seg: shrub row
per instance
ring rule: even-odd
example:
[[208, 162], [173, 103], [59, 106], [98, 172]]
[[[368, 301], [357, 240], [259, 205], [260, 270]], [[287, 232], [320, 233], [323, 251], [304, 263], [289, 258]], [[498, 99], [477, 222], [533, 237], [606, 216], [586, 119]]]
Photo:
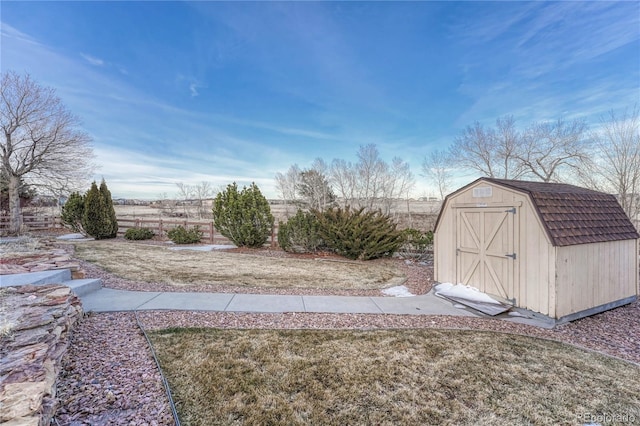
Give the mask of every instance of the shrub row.
[[[167, 231], [167, 235], [171, 241], [177, 244], [192, 244], [200, 242], [203, 235], [202, 231], [200, 231], [199, 227], [187, 228], [181, 225]], [[152, 230], [145, 228], [130, 228], [125, 232], [124, 237], [129, 240], [145, 240], [152, 239], [155, 235]]]
[[366, 260], [390, 256], [394, 254], [404, 241], [403, 233], [397, 229], [397, 224], [388, 216], [378, 211], [352, 210], [348, 208], [331, 208], [323, 212], [316, 211], [310, 212], [299, 212], [285, 223], [280, 223], [278, 239], [280, 245], [284, 250], [294, 252], [314, 252], [320, 249], [329, 250], [351, 259]]

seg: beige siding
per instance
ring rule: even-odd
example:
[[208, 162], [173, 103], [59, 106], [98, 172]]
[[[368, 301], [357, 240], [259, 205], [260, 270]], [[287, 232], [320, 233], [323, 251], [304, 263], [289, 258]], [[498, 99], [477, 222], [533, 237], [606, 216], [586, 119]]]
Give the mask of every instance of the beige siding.
[[442, 214], [438, 226], [434, 235], [434, 279], [438, 282], [448, 282], [455, 283], [456, 275], [456, 256], [454, 215], [446, 202], [442, 208]]
[[637, 287], [638, 274], [636, 240], [620, 241], [578, 245], [558, 248], [556, 296], [557, 308], [554, 317], [558, 318], [635, 295]]
[[518, 258], [513, 264], [514, 279], [507, 298], [515, 299], [516, 305], [554, 318], [558, 318], [635, 295], [640, 291], [638, 280], [638, 242], [634, 240], [560, 247], [553, 247], [539, 216], [528, 196], [516, 190], [481, 181], [450, 197], [444, 205], [435, 235], [435, 249], [434, 276], [436, 281], [457, 283], [456, 231], [464, 228], [457, 225], [456, 209], [464, 209], [500, 207], [517, 207], [517, 213], [514, 218], [514, 249]]
[[535, 209], [528, 198], [520, 210], [520, 235], [519, 290], [516, 295], [516, 302], [517, 306], [552, 316], [554, 309], [553, 287], [555, 280], [555, 250], [550, 241]]
[[[509, 207], [522, 202], [526, 197], [514, 191], [484, 182], [480, 182], [466, 190], [449, 198], [442, 207], [442, 213], [434, 237], [434, 279], [439, 282], [447, 282], [456, 283], [456, 218], [455, 209], [462, 207], [483, 207], [502, 206]], [[473, 197], [473, 188], [482, 188], [491, 187], [492, 193], [490, 197]]]

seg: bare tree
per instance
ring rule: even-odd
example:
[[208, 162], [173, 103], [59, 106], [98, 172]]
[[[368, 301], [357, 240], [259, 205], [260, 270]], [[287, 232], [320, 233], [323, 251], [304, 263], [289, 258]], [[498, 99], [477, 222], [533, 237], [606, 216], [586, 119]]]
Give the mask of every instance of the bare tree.
[[423, 160], [422, 166], [423, 176], [427, 177], [435, 186], [442, 201], [447, 194], [451, 187], [451, 183], [453, 176], [451, 169], [452, 160], [450, 157], [448, 152], [444, 150], [434, 150], [427, 156]]
[[365, 146], [360, 146], [357, 156], [359, 161], [356, 165], [357, 178], [357, 198], [359, 199], [360, 205], [370, 210], [374, 209], [379, 200], [383, 198], [383, 194], [385, 185], [385, 179], [388, 172], [388, 165], [380, 158], [376, 145], [370, 144]]
[[518, 155], [521, 149], [523, 141], [522, 136], [515, 127], [515, 119], [511, 116], [505, 116], [497, 119], [495, 128], [486, 128], [477, 121], [473, 126], [468, 126], [461, 135], [456, 138], [449, 151], [449, 158], [461, 168], [477, 171], [488, 177], [510, 179], [517, 179], [526, 172]]
[[360, 146], [358, 153], [358, 162], [354, 164], [341, 159], [334, 159], [330, 167], [320, 158], [316, 159], [310, 169], [301, 171], [297, 165], [292, 166], [285, 175], [278, 173], [276, 177], [276, 184], [284, 199], [293, 198], [293, 194], [299, 199], [304, 199], [306, 203], [314, 208], [322, 209], [338, 201], [343, 206], [361, 207], [371, 210], [381, 209], [385, 213], [389, 213], [396, 202], [407, 199], [411, 190], [415, 184], [415, 180], [408, 163], [397, 157], [393, 159], [391, 165], [382, 160], [375, 145]]
[[176, 183], [178, 190], [177, 198], [182, 200], [183, 209], [183, 213], [186, 218], [189, 218], [188, 204], [195, 196], [195, 187], [181, 182]]
[[390, 214], [399, 202], [404, 201], [407, 203], [407, 210], [409, 206], [408, 201], [410, 192], [415, 185], [415, 178], [410, 169], [410, 165], [398, 157], [394, 157], [391, 164], [388, 168], [388, 173], [384, 178], [385, 183], [381, 201], [383, 213]]
[[289, 215], [289, 206], [295, 203], [297, 196], [297, 188], [299, 185], [301, 170], [297, 164], [293, 164], [285, 174], [279, 172], [275, 174], [276, 187], [285, 204], [285, 213], [288, 218]]
[[4, 136], [0, 141], [0, 162], [2, 166], [1, 173], [7, 177], [9, 189], [10, 233], [17, 233], [21, 227], [21, 213], [19, 195], [21, 188], [21, 182], [51, 190], [63, 190], [71, 191], [82, 186], [90, 174], [93, 154], [90, 145], [91, 139], [88, 134], [78, 129], [79, 120], [67, 110], [53, 88], [41, 86], [31, 79], [29, 75], [22, 76], [10, 71], [2, 74], [0, 94], [0, 127]]
[[519, 153], [522, 147], [523, 141], [523, 137], [516, 128], [514, 116], [506, 116], [496, 119], [496, 128], [492, 133], [497, 151], [497, 159], [501, 162], [499, 170], [502, 172], [502, 178], [507, 179], [517, 179], [521, 177], [526, 173], [526, 169], [523, 164], [519, 159]]
[[566, 121], [559, 119], [554, 122], [545, 122], [535, 123], [527, 130], [517, 156], [526, 174], [535, 176], [545, 182], [549, 182], [553, 180], [560, 180], [562, 172], [566, 169], [577, 169], [588, 157], [589, 142], [585, 137], [587, 126], [585, 122], [581, 120]]
[[501, 177], [499, 172], [496, 170], [499, 166], [498, 150], [495, 144], [495, 139], [493, 134], [493, 130], [484, 128], [479, 122], [475, 122], [473, 126], [467, 126], [461, 135], [455, 138], [453, 143], [450, 148], [450, 158], [454, 160], [459, 167], [479, 172], [488, 177]]
[[317, 158], [310, 169], [304, 170], [300, 173], [300, 177], [298, 182], [297, 191], [298, 196], [304, 200], [306, 205], [312, 209], [323, 211], [335, 201], [335, 197], [327, 176], [328, 168], [324, 160]]
[[330, 181], [337, 194], [342, 207], [344, 208], [348, 205], [353, 205], [355, 198], [356, 185], [357, 179], [354, 166], [349, 162], [342, 159], [334, 159], [331, 164], [330, 171]]
[[167, 193], [163, 192], [158, 195], [158, 200], [160, 209], [162, 213], [166, 213], [172, 217], [175, 215], [176, 205], [176, 199], [169, 199]]
[[193, 193], [195, 196], [197, 202], [198, 214], [199, 219], [202, 219], [211, 215], [211, 209], [207, 209], [205, 205], [205, 200], [213, 197], [214, 193], [211, 183], [206, 181], [202, 181], [193, 187]]
[[629, 113], [627, 109], [622, 115], [616, 115], [614, 111], [610, 111], [608, 116], [603, 116], [598, 129], [591, 132], [590, 136], [593, 142], [593, 154], [591, 158], [583, 162], [580, 168], [580, 177], [583, 184], [591, 188], [610, 193], [616, 194], [622, 207], [629, 217], [637, 223], [640, 215], [640, 112], [637, 106]]
[[401, 158], [395, 157], [390, 165], [381, 159], [376, 146], [372, 145], [360, 146], [358, 153], [358, 162], [354, 164], [341, 159], [334, 159], [329, 170], [330, 180], [337, 193], [343, 206], [349, 205], [358, 208], [363, 207], [370, 210], [381, 209], [385, 213], [389, 213], [398, 201], [406, 199], [415, 184], [415, 179], [408, 163], [404, 162]]

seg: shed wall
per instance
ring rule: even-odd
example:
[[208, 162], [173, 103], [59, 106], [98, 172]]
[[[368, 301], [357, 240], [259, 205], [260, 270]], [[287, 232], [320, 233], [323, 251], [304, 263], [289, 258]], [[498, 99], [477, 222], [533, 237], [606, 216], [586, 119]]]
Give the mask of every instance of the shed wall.
[[633, 296], [637, 294], [638, 270], [637, 245], [636, 239], [619, 241], [577, 245], [557, 248], [557, 280], [556, 295], [557, 305], [555, 318], [559, 318], [578, 312]]
[[[435, 251], [434, 275], [436, 281], [457, 283], [458, 279], [456, 275], [456, 212], [456, 208], [516, 207], [514, 236], [515, 250], [517, 257], [514, 263], [514, 280], [513, 293], [508, 296], [514, 300], [517, 306], [553, 316], [556, 294], [554, 287], [555, 283], [555, 250], [548, 238], [539, 217], [527, 195], [511, 189], [484, 182], [478, 183], [449, 198], [443, 206], [443, 211], [434, 237]], [[474, 197], [474, 189], [491, 187], [491, 197]]]
[[556, 294], [555, 289], [555, 268], [556, 248], [551, 244], [538, 215], [530, 199], [525, 195], [526, 200], [519, 212], [520, 216], [519, 263], [518, 287], [519, 291], [515, 296], [516, 306], [544, 314], [553, 317], [555, 313]]
[[625, 240], [567, 246], [554, 246], [548, 236], [541, 218], [527, 193], [486, 181], [480, 181], [450, 196], [443, 205], [435, 235], [434, 277], [436, 281], [458, 283], [459, 279], [456, 233], [463, 229], [457, 222], [460, 216], [456, 212], [462, 209], [466, 212], [475, 208], [516, 207], [516, 214], [513, 219], [514, 252], [518, 255], [513, 264], [513, 281], [508, 298], [514, 299], [516, 305], [557, 319], [629, 298], [640, 294], [638, 255], [640, 240]]

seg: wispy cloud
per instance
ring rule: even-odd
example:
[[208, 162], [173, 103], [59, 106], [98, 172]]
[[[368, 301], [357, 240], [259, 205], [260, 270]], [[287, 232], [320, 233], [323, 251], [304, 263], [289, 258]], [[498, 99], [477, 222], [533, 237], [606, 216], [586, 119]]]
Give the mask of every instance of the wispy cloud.
[[191, 94], [192, 97], [197, 97], [199, 94], [197, 88], [198, 90], [198, 86], [197, 83], [191, 83], [189, 87]]
[[246, 174], [237, 173], [237, 169], [224, 169], [217, 167], [207, 167], [188, 160], [168, 159], [164, 156], [144, 154], [136, 151], [106, 146], [95, 147], [96, 156], [101, 167], [94, 179], [99, 180], [104, 177], [112, 191], [114, 197], [156, 198], [162, 193], [167, 193], [171, 198], [177, 191], [176, 183], [184, 183], [190, 185], [195, 185], [203, 181], [211, 183], [214, 188], [224, 187], [234, 181], [241, 185], [248, 185], [252, 182], [258, 183], [266, 196], [275, 197], [275, 187], [272, 175], [266, 176], [257, 176], [253, 168], [246, 163], [245, 167]]
[[104, 60], [95, 57], [88, 54], [82, 53], [81, 52], [80, 56], [85, 59], [88, 63], [94, 66], [101, 66], [105, 65], [105, 64]]
[[3, 21], [0, 21], [0, 34], [3, 38], [6, 37], [18, 40], [21, 42], [30, 44], [35, 45], [40, 45], [40, 43], [34, 38], [22, 32]]
[[457, 123], [461, 127], [475, 120], [492, 120], [496, 117], [508, 113], [527, 121], [563, 116], [581, 116], [585, 118], [603, 113], [614, 104], [625, 102], [633, 103], [636, 98], [640, 66], [631, 71], [614, 68], [604, 59], [640, 40], [638, 21], [640, 6], [635, 2], [540, 2], [524, 5], [517, 3], [500, 3], [491, 14], [479, 15], [478, 19], [470, 20], [468, 16], [460, 17], [461, 23], [457, 28], [466, 30], [457, 36], [465, 53], [462, 59], [466, 65], [464, 84], [460, 86], [460, 92], [471, 98], [473, 103], [459, 117]]

